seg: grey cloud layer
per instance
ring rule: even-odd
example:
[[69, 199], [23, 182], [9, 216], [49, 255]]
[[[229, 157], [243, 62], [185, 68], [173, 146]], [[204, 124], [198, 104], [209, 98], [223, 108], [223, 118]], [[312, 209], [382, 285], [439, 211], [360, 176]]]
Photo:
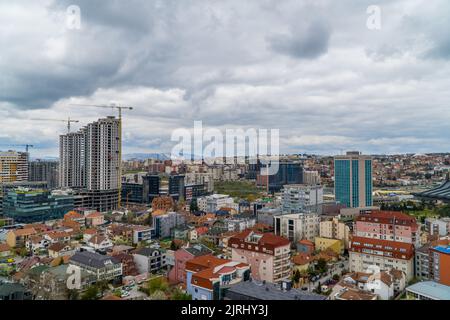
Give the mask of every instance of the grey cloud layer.
[[[98, 1], [86, 0], [0, 2], [0, 123], [0, 144], [32, 142], [42, 147], [37, 153], [56, 153], [58, 132], [63, 132], [64, 127], [25, 120], [46, 114], [50, 117], [66, 117], [70, 115], [86, 122], [108, 113], [93, 109], [73, 109], [66, 106], [71, 103], [106, 103], [113, 101], [131, 104], [137, 108], [127, 116], [125, 124], [125, 150], [131, 152], [170, 151], [170, 130], [179, 127], [192, 127], [194, 120], [201, 120], [208, 126], [223, 128], [235, 125], [246, 127], [277, 128], [281, 130], [283, 151], [333, 153], [345, 148], [360, 149], [366, 152], [406, 152], [447, 151], [450, 147], [448, 139], [450, 67], [450, 43], [446, 34], [450, 4], [445, 1], [406, 0], [402, 1], [376, 1], [382, 8], [382, 30], [373, 32], [366, 28], [366, 9], [373, 1], [230, 0]], [[82, 15], [82, 30], [65, 29], [65, 9], [72, 4], [80, 5]]]

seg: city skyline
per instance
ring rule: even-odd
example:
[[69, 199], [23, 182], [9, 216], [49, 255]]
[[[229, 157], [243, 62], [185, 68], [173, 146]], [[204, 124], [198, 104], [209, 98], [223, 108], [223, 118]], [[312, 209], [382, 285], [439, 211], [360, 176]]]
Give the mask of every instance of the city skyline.
[[[445, 152], [450, 149], [450, 143], [446, 138], [450, 116], [447, 111], [449, 98], [445, 93], [450, 81], [448, 39], [445, 35], [449, 23], [445, 13], [449, 5], [444, 1], [377, 1], [382, 13], [380, 30], [370, 30], [366, 24], [371, 1], [344, 2], [322, 1], [250, 1], [245, 4], [239, 1], [197, 1], [194, 7], [188, 2], [162, 1], [130, 1], [126, 6], [116, 1], [97, 3], [90, 1], [47, 1], [41, 2], [0, 3], [0, 17], [7, 29], [0, 39], [2, 47], [0, 94], [0, 150], [13, 149], [10, 145], [33, 143], [32, 157], [56, 156], [58, 152], [58, 136], [65, 133], [65, 125], [29, 120], [34, 118], [79, 119], [73, 130], [112, 113], [88, 108], [70, 106], [70, 104], [107, 104], [114, 102], [135, 107], [134, 111], [124, 115], [123, 153], [169, 153], [173, 145], [169, 136], [175, 128], [191, 128], [194, 121], [201, 120], [207, 128], [280, 128], [280, 152], [287, 153], [341, 154], [341, 150], [359, 150], [366, 154]], [[66, 26], [66, 10], [70, 4], [79, 6], [81, 13], [81, 28], [73, 31]]]

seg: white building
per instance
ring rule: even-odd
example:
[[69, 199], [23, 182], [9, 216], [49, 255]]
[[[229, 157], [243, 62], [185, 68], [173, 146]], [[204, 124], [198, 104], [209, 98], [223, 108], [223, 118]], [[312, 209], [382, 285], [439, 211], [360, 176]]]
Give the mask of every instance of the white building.
[[450, 230], [450, 218], [444, 218], [446, 217], [438, 219], [434, 218], [426, 218], [425, 221], [425, 225], [427, 230], [431, 235], [446, 236], [449, 234]]
[[289, 214], [277, 216], [274, 217], [274, 230], [276, 235], [284, 237], [288, 239], [293, 243], [295, 243], [300, 240], [305, 239], [309, 240], [314, 242], [315, 239], [319, 234], [320, 216], [316, 214], [304, 214], [300, 213], [298, 214]]
[[308, 211], [318, 212], [318, 208], [323, 202], [323, 187], [318, 185], [297, 185], [285, 185], [282, 194], [282, 207], [283, 213], [298, 213]]
[[198, 198], [197, 203], [199, 210], [207, 212], [214, 212], [222, 208], [230, 208], [234, 209], [238, 212], [238, 204], [234, 202], [233, 198], [229, 197], [228, 195], [214, 194], [212, 195]]
[[303, 174], [303, 183], [307, 185], [317, 185], [321, 183], [319, 171], [304, 171]]

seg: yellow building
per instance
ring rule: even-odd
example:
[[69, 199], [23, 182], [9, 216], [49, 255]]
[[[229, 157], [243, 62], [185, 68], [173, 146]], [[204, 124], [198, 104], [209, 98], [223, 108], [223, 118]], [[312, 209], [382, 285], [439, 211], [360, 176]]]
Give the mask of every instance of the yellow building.
[[330, 249], [334, 252], [338, 254], [339, 254], [343, 253], [344, 247], [342, 241], [337, 239], [324, 238], [320, 237], [316, 237], [315, 240], [315, 246], [316, 250], [323, 251]]

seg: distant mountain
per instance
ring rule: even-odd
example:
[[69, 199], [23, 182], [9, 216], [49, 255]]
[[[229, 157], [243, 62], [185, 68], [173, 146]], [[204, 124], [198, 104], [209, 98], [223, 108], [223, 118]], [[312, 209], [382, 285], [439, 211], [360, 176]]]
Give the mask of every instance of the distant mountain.
[[134, 159], [139, 160], [153, 159], [158, 160], [170, 160], [170, 156], [166, 155], [168, 154], [158, 153], [133, 153], [129, 154], [125, 154], [122, 156], [123, 160], [130, 160]]
[[33, 161], [41, 160], [42, 161], [59, 161], [59, 158], [57, 157], [46, 156], [44, 157], [31, 157], [30, 160]]

